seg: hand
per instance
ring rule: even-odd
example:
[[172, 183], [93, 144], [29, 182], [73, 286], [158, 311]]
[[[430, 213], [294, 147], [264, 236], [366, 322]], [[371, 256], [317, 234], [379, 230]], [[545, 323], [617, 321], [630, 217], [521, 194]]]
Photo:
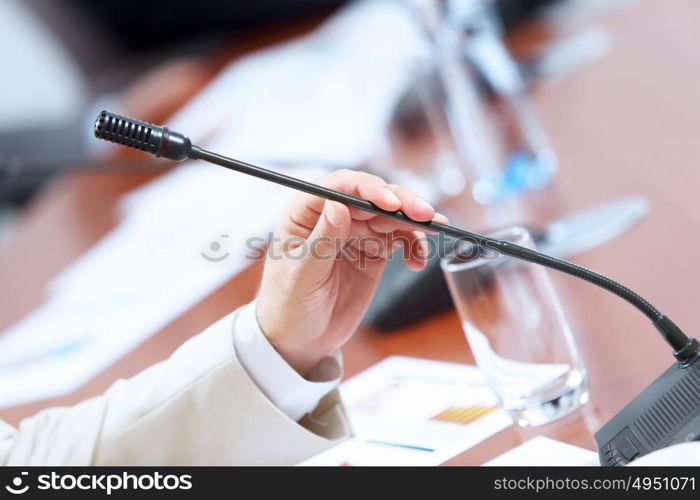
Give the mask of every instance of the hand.
[[[264, 333], [275, 348], [295, 370], [304, 376], [328, 353], [344, 344], [356, 330], [370, 302], [388, 257], [395, 248], [402, 247], [406, 265], [413, 270], [423, 270], [428, 251], [425, 234], [410, 225], [306, 194], [299, 194], [291, 202], [279, 225], [269, 246], [261, 285], [257, 299], [257, 318]], [[386, 210], [401, 210], [413, 220], [448, 222], [445, 216], [436, 213], [432, 207], [408, 189], [388, 184], [379, 177], [365, 173], [339, 169], [318, 182], [324, 186], [365, 199]]]

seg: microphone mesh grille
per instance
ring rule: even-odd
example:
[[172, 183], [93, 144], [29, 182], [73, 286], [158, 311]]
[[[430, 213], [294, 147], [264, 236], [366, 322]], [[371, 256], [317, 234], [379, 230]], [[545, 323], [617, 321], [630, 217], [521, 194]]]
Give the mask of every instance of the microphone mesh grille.
[[103, 110], [96, 119], [94, 131], [95, 137], [143, 151], [149, 152], [154, 154], [158, 152], [162, 136], [162, 128], [149, 123], [117, 115]]
[[700, 364], [696, 363], [694, 367], [690, 369], [685, 377], [679, 380], [677, 384], [664, 394], [646, 411], [633, 422], [632, 426], [635, 431], [649, 443], [650, 449], [654, 449], [659, 444], [666, 444], [688, 417], [696, 413], [700, 407]]

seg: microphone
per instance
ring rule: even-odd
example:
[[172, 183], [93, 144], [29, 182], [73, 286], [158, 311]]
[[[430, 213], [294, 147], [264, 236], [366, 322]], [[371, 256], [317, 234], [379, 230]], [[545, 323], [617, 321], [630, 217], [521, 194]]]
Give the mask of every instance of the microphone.
[[[597, 442], [600, 435], [604, 442], [599, 441], [601, 463], [619, 465], [640, 455], [668, 445], [667, 434], [676, 439], [676, 431], [684, 430], [686, 424], [694, 426], [700, 436], [700, 380], [700, 345], [696, 339], [688, 336], [667, 317], [635, 292], [603, 275], [579, 265], [538, 252], [534, 250], [435, 221], [422, 222], [413, 220], [401, 211], [386, 211], [366, 200], [208, 151], [192, 143], [185, 135], [150, 123], [103, 111], [96, 118], [94, 131], [95, 137], [175, 161], [182, 161], [186, 159], [201, 160], [330, 200], [434, 232], [440, 232], [475, 245], [480, 250], [494, 250], [504, 255], [550, 268], [592, 283], [624, 299], [649, 318], [662, 337], [671, 347], [677, 362], [595, 435]], [[695, 397], [686, 404], [687, 411], [674, 425], [668, 424], [662, 427], [664, 432], [657, 430], [660, 439], [651, 440], [628, 425], [631, 418], [654, 410], [654, 406], [684, 382], [695, 388]], [[633, 458], [627, 458], [616, 450], [624, 446], [629, 456], [631, 447], [637, 451]], [[610, 428], [623, 428], [618, 432], [611, 432]]]
[[192, 150], [192, 145], [189, 138], [180, 133], [170, 131], [167, 127], [154, 125], [147, 122], [121, 116], [103, 111], [98, 115], [94, 128], [95, 137], [155, 155], [155, 156], [177, 161], [182, 161], [190, 157]]

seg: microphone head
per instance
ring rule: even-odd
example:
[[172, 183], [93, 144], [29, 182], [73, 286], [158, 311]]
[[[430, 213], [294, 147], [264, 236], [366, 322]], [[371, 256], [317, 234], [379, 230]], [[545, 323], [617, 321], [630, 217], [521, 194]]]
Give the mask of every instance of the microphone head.
[[181, 161], [189, 157], [192, 147], [190, 140], [182, 134], [171, 131], [166, 127], [154, 125], [150, 123], [119, 115], [107, 111], [103, 111], [97, 116], [94, 127], [94, 134], [96, 138], [123, 145], [131, 148], [150, 153], [158, 157], [162, 157], [177, 161]]
[[163, 130], [164, 127], [159, 127], [149, 123], [134, 119], [120, 116], [103, 110], [98, 116], [95, 122], [94, 133], [97, 138], [101, 139], [157, 155], [162, 144]]

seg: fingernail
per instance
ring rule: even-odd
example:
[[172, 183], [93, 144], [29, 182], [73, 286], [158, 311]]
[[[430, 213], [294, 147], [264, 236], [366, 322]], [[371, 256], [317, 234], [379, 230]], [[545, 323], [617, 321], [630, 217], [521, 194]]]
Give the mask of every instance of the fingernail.
[[324, 209], [324, 213], [327, 219], [331, 225], [335, 226], [339, 226], [340, 220], [337, 211], [332, 202], [326, 202]]
[[416, 197], [416, 203], [421, 206], [421, 207], [432, 211], [434, 210], [432, 206], [424, 200], [421, 198]]
[[395, 204], [400, 204], [400, 200], [399, 199], [396, 195], [389, 187], [385, 186], [384, 188], [385, 194], [385, 199], [387, 202], [391, 202]]
[[365, 251], [368, 255], [372, 256], [376, 256], [377, 255], [381, 252], [381, 248], [378, 242], [370, 239], [366, 242], [365, 247]]
[[417, 249], [417, 254], [419, 258], [423, 259], [426, 257], [427, 253], [427, 244], [426, 240], [421, 240]]

